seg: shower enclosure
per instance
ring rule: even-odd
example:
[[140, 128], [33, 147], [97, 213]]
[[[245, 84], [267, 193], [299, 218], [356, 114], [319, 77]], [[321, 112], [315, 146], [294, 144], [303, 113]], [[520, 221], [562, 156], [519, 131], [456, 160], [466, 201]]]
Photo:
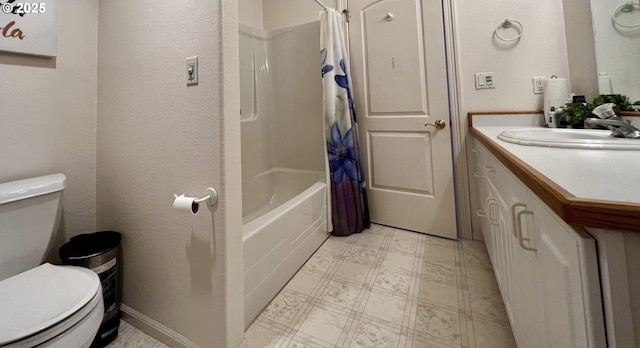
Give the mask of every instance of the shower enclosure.
[[328, 236], [326, 224], [326, 194], [324, 144], [322, 113], [322, 91], [319, 55], [319, 21], [275, 30], [263, 30], [240, 24], [239, 28], [242, 143], [243, 233], [245, 308], [245, 323], [247, 327]]

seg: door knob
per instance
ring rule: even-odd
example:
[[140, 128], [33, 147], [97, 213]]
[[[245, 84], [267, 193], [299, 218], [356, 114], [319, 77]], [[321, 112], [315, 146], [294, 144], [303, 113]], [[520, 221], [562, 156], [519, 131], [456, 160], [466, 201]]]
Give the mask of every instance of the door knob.
[[445, 128], [446, 124], [447, 123], [443, 120], [436, 120], [435, 123], [425, 123], [424, 127], [431, 126], [432, 126], [438, 129], [442, 129]]

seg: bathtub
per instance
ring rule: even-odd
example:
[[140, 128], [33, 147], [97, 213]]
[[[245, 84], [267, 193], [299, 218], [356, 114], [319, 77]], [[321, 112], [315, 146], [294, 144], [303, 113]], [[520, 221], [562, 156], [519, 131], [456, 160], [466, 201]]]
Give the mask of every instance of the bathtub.
[[243, 224], [245, 327], [249, 326], [266, 306], [312, 254], [328, 237], [326, 222], [326, 186], [323, 173], [290, 169], [273, 169], [249, 179], [250, 182], [243, 183]]

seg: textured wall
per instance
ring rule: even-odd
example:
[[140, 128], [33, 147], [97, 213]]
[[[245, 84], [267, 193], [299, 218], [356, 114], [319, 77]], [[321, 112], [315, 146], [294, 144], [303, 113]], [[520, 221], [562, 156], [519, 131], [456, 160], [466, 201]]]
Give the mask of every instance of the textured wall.
[[[57, 244], [72, 235], [93, 230], [95, 226], [96, 158], [96, 117], [98, 0], [83, 1], [59, 0], [58, 5], [58, 58], [46, 58], [4, 53], [0, 53], [0, 154], [0, 182], [60, 172], [67, 176], [67, 187], [64, 193], [64, 203], [63, 218]], [[52, 254], [57, 255], [56, 244]]]
[[248, 25], [255, 28], [262, 29], [263, 27], [263, 0], [238, 0], [238, 10], [239, 22], [243, 24]]
[[[124, 286], [123, 303], [153, 320], [203, 347], [236, 347], [242, 338], [242, 267], [239, 162], [239, 131], [237, 2], [173, 2], [112, 0], [100, 2], [99, 17], [98, 114], [98, 131], [97, 224], [101, 228], [123, 232]], [[218, 188], [221, 200], [218, 211], [212, 214], [203, 205], [198, 216], [181, 215], [172, 208], [173, 193], [200, 196], [208, 185]], [[199, 55], [199, 85], [187, 87], [185, 83], [185, 57]]]
[[[533, 94], [531, 77], [556, 75], [560, 77], [568, 77], [569, 71], [565, 35], [562, 1], [547, 0], [537, 1], [527, 1], [495, 0], [487, 1], [451, 0], [453, 5], [456, 48], [458, 95], [460, 108], [457, 117], [464, 128], [462, 137], [470, 149], [466, 127], [468, 111], [530, 110], [543, 109], [543, 94]], [[506, 18], [515, 19], [524, 25], [524, 32], [519, 42], [511, 46], [502, 46], [493, 37], [493, 32]], [[494, 72], [494, 89], [475, 90], [475, 80], [473, 74], [477, 72]], [[477, 217], [472, 213], [474, 231], [479, 231]], [[511, 37], [513, 31], [503, 33], [503, 37]], [[462, 236], [469, 236], [468, 231], [460, 231]], [[469, 174], [473, 173], [474, 168], [468, 167]], [[475, 233], [474, 238], [482, 238], [479, 233]], [[457, 157], [454, 161], [467, 161]]]
[[[548, 76], [568, 77], [568, 67], [562, 2], [553, 0], [531, 1], [492, 0], [486, 1], [453, 0], [455, 8], [455, 21], [459, 68], [460, 94], [463, 114], [473, 110], [533, 110], [542, 108], [542, 94], [533, 95], [531, 78], [535, 76]], [[518, 43], [512, 47], [500, 47], [493, 39], [493, 31], [506, 17], [520, 21], [524, 27], [524, 34]], [[474, 79], [474, 72], [494, 72], [495, 89], [475, 90]], [[506, 38], [513, 33], [508, 32], [503, 34]]]
[[[319, 12], [323, 9], [313, 0], [263, 0], [263, 22], [265, 30], [272, 30], [315, 21], [319, 21]], [[326, 5], [338, 9], [337, 4], [339, 0], [320, 0]]]

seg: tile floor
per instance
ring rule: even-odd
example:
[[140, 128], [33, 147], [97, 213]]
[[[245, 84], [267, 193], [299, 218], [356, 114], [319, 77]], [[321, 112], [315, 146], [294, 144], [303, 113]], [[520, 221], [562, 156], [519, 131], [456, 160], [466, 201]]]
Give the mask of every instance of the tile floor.
[[104, 348], [169, 348], [152, 337], [147, 335], [141, 331], [121, 320], [117, 338]]
[[[331, 237], [319, 249], [256, 320], [246, 333], [249, 348], [327, 348], [331, 347], [404, 348], [440, 348], [457, 347], [480, 348], [505, 348], [516, 347], [484, 243], [464, 240], [457, 242], [373, 224], [370, 230], [347, 237]], [[120, 328], [119, 337], [107, 347], [166, 348], [163, 344], [123, 322]]]
[[516, 347], [510, 326], [483, 242], [465, 241], [457, 242], [392, 228], [374, 225], [370, 230], [347, 237], [332, 237], [327, 240], [248, 329], [246, 336], [250, 348], [320, 348], [339, 347], [404, 348], [459, 347], [480, 348], [484, 347], [499, 348]]

